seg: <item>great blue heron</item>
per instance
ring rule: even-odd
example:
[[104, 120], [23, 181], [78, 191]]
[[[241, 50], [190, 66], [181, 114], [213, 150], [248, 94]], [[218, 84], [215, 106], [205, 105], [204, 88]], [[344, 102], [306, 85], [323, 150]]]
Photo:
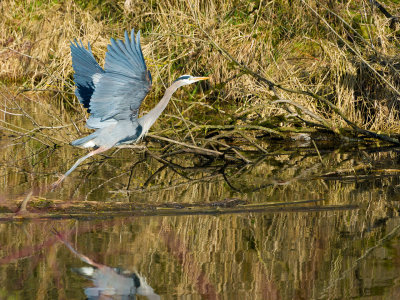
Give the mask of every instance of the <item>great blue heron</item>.
[[72, 142], [72, 146], [95, 149], [76, 161], [74, 165], [52, 185], [53, 189], [59, 185], [78, 165], [91, 156], [101, 153], [115, 146], [134, 143], [140, 140], [148, 131], [166, 107], [172, 95], [179, 87], [202, 80], [208, 79], [208, 77], [194, 77], [190, 75], [184, 75], [175, 80], [170, 87], [166, 89], [165, 94], [157, 105], [145, 115], [138, 118], [139, 109], [142, 102], [150, 90], [152, 83], [151, 75], [147, 68], [140, 45], [140, 31], [136, 36], [132, 28], [130, 39], [127, 31], [125, 31], [125, 41], [111, 39], [111, 44], [107, 46], [108, 51], [106, 55], [104, 69], [99, 66], [92, 53], [89, 42], [87, 49], [75, 40], [71, 45], [72, 65], [75, 72], [74, 77], [76, 88], [75, 95], [91, 115], [86, 123], [86, 127], [97, 130], [89, 135]]

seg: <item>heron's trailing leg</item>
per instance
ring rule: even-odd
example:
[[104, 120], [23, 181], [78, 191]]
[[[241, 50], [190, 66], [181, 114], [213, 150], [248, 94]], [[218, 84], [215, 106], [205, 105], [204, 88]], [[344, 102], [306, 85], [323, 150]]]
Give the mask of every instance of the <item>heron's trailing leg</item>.
[[107, 147], [99, 147], [99, 148], [95, 150], [90, 152], [86, 155], [78, 159], [72, 167], [63, 175], [55, 182], [52, 184], [51, 189], [54, 190], [72, 171], [80, 165], [83, 161], [92, 156], [103, 152], [111, 148]]

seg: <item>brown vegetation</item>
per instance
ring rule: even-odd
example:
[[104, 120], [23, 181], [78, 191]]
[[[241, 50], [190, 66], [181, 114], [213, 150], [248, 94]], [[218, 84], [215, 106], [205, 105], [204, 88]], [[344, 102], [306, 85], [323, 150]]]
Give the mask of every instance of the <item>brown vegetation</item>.
[[[0, 93], [2, 104], [0, 125], [9, 142], [3, 146], [3, 162], [30, 177], [34, 184], [38, 174], [55, 176], [55, 171], [75, 160], [71, 155], [69, 147], [59, 147], [89, 132], [84, 126], [86, 113], [74, 95], [69, 42], [75, 38], [91, 43], [95, 55], [102, 65], [110, 36], [121, 37], [125, 29], [135, 28], [142, 30], [142, 44], [147, 63], [153, 75], [153, 89], [145, 101], [141, 113], [145, 113], [158, 101], [167, 85], [181, 74], [208, 75], [212, 80], [179, 91], [146, 140], [147, 150], [140, 152], [169, 167], [177, 169], [167, 158], [176, 157], [187, 159], [187, 153], [202, 154], [205, 158], [197, 158], [202, 163], [216, 158], [235, 163], [257, 163], [257, 154], [275, 154], [269, 139], [286, 139], [298, 143], [307, 143], [319, 153], [315, 142], [325, 133], [333, 143], [342, 145], [344, 141], [358, 141], [372, 139], [399, 144], [395, 134], [399, 128], [399, 27], [398, 21], [387, 14], [397, 15], [396, 6], [386, 6], [385, 13], [376, 6], [376, 2], [326, 3], [303, 1], [172, 1], [132, 1], [118, 2], [102, 0], [82, 1], [16, 1], [6, 0], [1, 2], [0, 39], [1, 86]], [[125, 176], [129, 186], [134, 166], [128, 164], [120, 176]], [[56, 150], [60, 158], [49, 166], [47, 159]], [[111, 176], [102, 185], [117, 177]]]
[[[360, 297], [379, 286], [377, 293], [384, 293], [383, 288], [370, 278], [378, 278], [391, 287], [385, 294], [396, 294], [398, 246], [382, 246], [398, 232], [399, 190], [398, 154], [389, 148], [374, 149], [371, 145], [347, 145], [343, 141], [361, 141], [368, 137], [398, 144], [395, 134], [399, 132], [399, 23], [395, 17], [400, 11], [394, 1], [385, 3], [386, 14], [372, 1], [230, 1], [226, 0], [192, 1], [116, 1], [108, 0], [22, 1], [2, 0], [0, 4], [0, 115], [1, 217], [3, 221], [32, 218], [32, 222], [2, 222], [0, 229], [1, 251], [0, 278], [7, 283], [0, 293], [27, 290], [40, 298], [79, 298], [68, 273], [71, 267], [70, 254], [51, 232], [52, 227], [68, 235], [76, 248], [100, 263], [141, 270], [156, 290], [174, 296], [196, 294], [207, 295], [207, 286], [211, 285], [217, 293], [232, 292], [244, 299], [292, 299]], [[112, 159], [96, 158], [95, 162], [85, 163], [56, 194], [42, 191], [54, 178], [81, 155], [80, 150], [67, 146], [70, 141], [88, 132], [84, 125], [86, 114], [74, 96], [69, 42], [75, 38], [91, 43], [95, 55], [102, 65], [110, 36], [122, 38], [123, 30], [133, 28], [142, 30], [142, 45], [147, 63], [153, 75], [153, 90], [144, 103], [142, 113], [148, 111], [159, 99], [167, 85], [181, 74], [206, 75], [212, 78], [211, 82], [181, 89], [144, 142], [144, 149], [116, 149], [106, 154]], [[114, 215], [136, 214], [134, 218], [118, 218], [85, 222], [81, 218], [108, 218]], [[209, 213], [213, 216], [168, 216], [188, 213]], [[344, 147], [334, 150], [322, 137]], [[136, 216], [142, 214], [169, 215], [149, 218]], [[379, 268], [390, 260], [395, 267]], [[280, 139], [290, 139], [290, 143], [280, 144]], [[253, 214], [260, 208], [265, 214]], [[55, 220], [65, 217], [77, 220]]]
[[[143, 35], [142, 43], [146, 59], [154, 79], [153, 91], [145, 102], [143, 112], [152, 107], [164, 92], [164, 86], [182, 74], [209, 75], [213, 79], [193, 91], [188, 89], [181, 93], [169, 108], [169, 115], [158, 122], [156, 129], [167, 128], [163, 133], [173, 136], [199, 138], [211, 130], [226, 131], [237, 137], [237, 131], [249, 131], [248, 138], [254, 137], [254, 131], [265, 132], [273, 136], [282, 136], [281, 130], [298, 132], [310, 127], [323, 128], [342, 136], [363, 136], [368, 134], [364, 129], [376, 132], [397, 133], [399, 128], [398, 118], [400, 90], [399, 63], [399, 23], [367, 1], [346, 3], [309, 1], [161, 1], [157, 2], [137, 1], [29, 1], [25, 2], [6, 0], [0, 3], [2, 18], [0, 22], [0, 61], [2, 66], [0, 76], [9, 88], [16, 85], [34, 91], [49, 91], [67, 107], [65, 97], [77, 108], [77, 102], [72, 95], [73, 90], [69, 42], [75, 38], [91, 43], [96, 57], [103, 62], [110, 36], [121, 37], [124, 29], [139, 28]], [[396, 15], [398, 7], [389, 3], [385, 11]], [[396, 143], [398, 139], [388, 139], [384, 137], [387, 141]], [[232, 127], [214, 127], [228, 124]], [[369, 135], [379, 139], [383, 136]], [[64, 93], [61, 98], [57, 92]]]

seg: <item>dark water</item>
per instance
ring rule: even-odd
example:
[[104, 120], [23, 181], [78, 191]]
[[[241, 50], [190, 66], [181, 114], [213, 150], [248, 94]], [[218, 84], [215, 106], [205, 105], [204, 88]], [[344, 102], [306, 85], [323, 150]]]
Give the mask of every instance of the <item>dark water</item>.
[[[21, 120], [12, 127], [17, 133], [3, 132], [0, 141], [1, 151], [0, 240], [0, 299], [148, 299], [347, 299], [351, 298], [400, 299], [400, 209], [399, 149], [321, 141], [298, 143], [263, 142], [266, 154], [245, 153], [251, 160], [250, 164], [205, 159], [199, 156], [170, 151], [165, 153], [148, 144], [150, 152], [120, 149], [88, 161], [73, 173], [56, 192], [50, 192], [45, 188], [85, 152], [60, 143], [61, 147], [54, 147], [47, 135], [64, 142], [75, 138], [69, 126], [56, 131], [44, 128], [33, 135], [21, 136], [22, 128], [29, 128], [29, 122]], [[24, 219], [14, 213], [29, 191], [34, 191], [27, 209], [34, 214]], [[54, 125], [49, 117], [45, 126]]]

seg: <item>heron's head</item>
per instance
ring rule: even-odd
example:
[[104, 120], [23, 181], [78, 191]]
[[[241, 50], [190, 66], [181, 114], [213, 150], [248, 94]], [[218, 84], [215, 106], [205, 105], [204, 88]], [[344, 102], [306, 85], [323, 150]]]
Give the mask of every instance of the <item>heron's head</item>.
[[209, 79], [209, 77], [196, 77], [189, 75], [183, 75], [174, 81], [174, 83], [178, 83], [180, 87], [181, 86], [186, 85], [194, 83], [198, 81], [205, 80]]

